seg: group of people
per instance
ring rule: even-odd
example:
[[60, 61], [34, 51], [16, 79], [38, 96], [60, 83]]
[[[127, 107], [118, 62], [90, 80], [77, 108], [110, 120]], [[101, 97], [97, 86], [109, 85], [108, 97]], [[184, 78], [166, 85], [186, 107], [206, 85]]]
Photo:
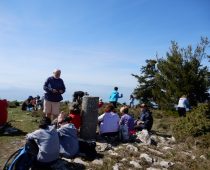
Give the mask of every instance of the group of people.
[[124, 106], [120, 108], [120, 110], [121, 118], [118, 114], [115, 109], [115, 106], [111, 103], [107, 105], [106, 105], [104, 113], [98, 117], [99, 127], [99, 132], [102, 137], [109, 136], [107, 137], [116, 136], [121, 136], [122, 141], [123, 140], [129, 140], [130, 137], [137, 131], [139, 131], [145, 129], [149, 131], [151, 130], [153, 123], [153, 117], [146, 104], [141, 104], [140, 109], [140, 114], [138, 119], [136, 121], [134, 118], [130, 113], [129, 115], [129, 108], [128, 106]]
[[77, 136], [77, 130], [73, 124], [69, 123], [70, 118], [66, 116], [61, 117], [61, 115], [59, 119], [56, 123], [57, 125], [57, 130], [55, 125], [51, 124], [51, 119], [47, 117], [43, 117], [40, 122], [39, 127], [39, 129], [31, 133], [27, 134], [26, 138], [28, 142], [29, 141], [35, 141], [35, 142], [38, 147], [38, 153], [36, 159], [33, 163], [32, 166], [32, 170], [45, 170], [49, 169], [50, 165], [54, 163], [59, 157], [71, 158], [75, 156], [76, 156], [79, 151], [79, 144]]
[[21, 109], [25, 111], [27, 110], [27, 111], [42, 110], [43, 108], [43, 98], [39, 98], [41, 97], [38, 95], [36, 97], [30, 96], [22, 103], [22, 105]]
[[[70, 112], [67, 114], [63, 112], [60, 112], [60, 102], [63, 98], [62, 95], [66, 89], [63, 81], [60, 77], [61, 73], [61, 70], [57, 69], [53, 72], [53, 76], [49, 77], [44, 84], [44, 88], [45, 92], [43, 105], [45, 116], [40, 122], [39, 129], [27, 135], [27, 140], [35, 140], [39, 148], [39, 150], [35, 167], [45, 166], [46, 167], [54, 161], [60, 156], [66, 157], [70, 158], [76, 156], [79, 150], [78, 137], [81, 124], [81, 111], [80, 109], [83, 97], [89, 94], [86, 92], [78, 91], [73, 94], [73, 101], [70, 105]], [[114, 87], [109, 99], [109, 104], [106, 104], [104, 109], [104, 113], [98, 117], [99, 135], [103, 137], [116, 136], [120, 136], [121, 140], [128, 141], [133, 134], [137, 131], [140, 131], [144, 129], [151, 131], [153, 123], [153, 117], [151, 112], [146, 104], [140, 104], [140, 113], [138, 119], [134, 120], [136, 119], [129, 113], [129, 108], [132, 108], [134, 105], [134, 96], [130, 94], [130, 102], [129, 106], [121, 106], [119, 115], [116, 111], [118, 99], [123, 97], [123, 94], [119, 94], [118, 87]], [[186, 112], [185, 107], [189, 104], [184, 95], [179, 102], [178, 109], [180, 116], [185, 116]], [[24, 109], [33, 105], [34, 98], [30, 96], [25, 102], [26, 107]], [[98, 108], [101, 108], [104, 104], [104, 103], [100, 97], [98, 105]], [[56, 120], [52, 125], [50, 120]]]

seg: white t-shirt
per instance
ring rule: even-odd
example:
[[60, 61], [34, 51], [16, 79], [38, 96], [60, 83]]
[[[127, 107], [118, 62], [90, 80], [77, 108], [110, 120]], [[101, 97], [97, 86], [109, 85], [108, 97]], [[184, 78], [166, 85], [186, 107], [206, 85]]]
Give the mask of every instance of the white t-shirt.
[[189, 108], [189, 103], [187, 99], [188, 98], [182, 97], [179, 99], [178, 106], [176, 107], [185, 108]]
[[118, 114], [117, 114], [113, 112], [107, 112], [103, 114], [98, 117], [98, 121], [100, 121], [101, 122], [99, 128], [100, 134], [111, 132], [117, 132], [119, 129], [119, 122], [120, 118], [119, 118]]

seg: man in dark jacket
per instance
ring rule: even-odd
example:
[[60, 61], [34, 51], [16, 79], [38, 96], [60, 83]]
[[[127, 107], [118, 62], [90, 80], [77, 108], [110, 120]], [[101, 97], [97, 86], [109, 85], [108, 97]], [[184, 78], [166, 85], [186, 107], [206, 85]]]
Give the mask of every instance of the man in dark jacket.
[[53, 117], [53, 119], [57, 118], [58, 115], [60, 111], [59, 112], [60, 106], [60, 101], [63, 100], [62, 94], [65, 92], [65, 86], [63, 81], [60, 77], [61, 73], [61, 70], [57, 69], [53, 72], [53, 76], [49, 77], [44, 84], [44, 87], [43, 87], [46, 93], [45, 92], [44, 99], [44, 113], [45, 113], [47, 117], [51, 118], [51, 114]]

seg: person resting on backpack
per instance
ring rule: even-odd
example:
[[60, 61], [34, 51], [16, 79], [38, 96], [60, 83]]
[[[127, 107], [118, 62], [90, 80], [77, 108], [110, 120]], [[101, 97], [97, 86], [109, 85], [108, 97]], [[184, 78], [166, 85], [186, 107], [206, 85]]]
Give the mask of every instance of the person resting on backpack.
[[81, 113], [79, 106], [80, 105], [76, 102], [72, 102], [74, 103], [71, 103], [69, 108], [70, 112], [68, 117], [70, 118], [69, 123], [75, 124], [74, 125], [78, 131], [79, 131], [79, 130], [81, 126], [81, 118], [80, 111]]
[[69, 117], [65, 117], [60, 123], [60, 128], [58, 129], [57, 130], [59, 136], [60, 146], [60, 156], [67, 158], [72, 158], [76, 156], [78, 154], [79, 150], [79, 144], [77, 134], [77, 130], [73, 124], [68, 122], [71, 120], [70, 119]]
[[140, 115], [140, 119], [136, 121], [135, 122], [135, 129], [139, 131], [144, 130], [142, 129], [147, 129], [149, 132], [152, 128], [153, 122], [152, 112], [150, 112], [146, 104], [141, 104], [140, 107], [141, 111]]
[[128, 133], [129, 133], [128, 135], [134, 134], [135, 133], [134, 126], [134, 119], [129, 113], [128, 114], [129, 110], [128, 106], [124, 106], [122, 107], [121, 107], [120, 111], [122, 115], [120, 119], [119, 124], [122, 128], [122, 126], [127, 126], [128, 128]]
[[105, 108], [105, 113], [104, 113], [98, 117], [99, 127], [99, 132], [102, 137], [107, 136], [109, 137], [114, 136], [118, 136], [119, 128], [119, 121], [120, 119], [118, 114], [114, 112], [114, 108], [113, 104], [109, 103], [111, 104], [106, 105]]
[[33, 170], [39, 170], [43, 169], [45, 170], [49, 169], [50, 165], [59, 158], [59, 137], [57, 132], [54, 126], [50, 126], [51, 122], [50, 118], [46, 117], [43, 117], [41, 120], [39, 125], [39, 129], [31, 133], [27, 134], [26, 140], [34, 140], [38, 146], [39, 150], [38, 152], [37, 159], [33, 164]]

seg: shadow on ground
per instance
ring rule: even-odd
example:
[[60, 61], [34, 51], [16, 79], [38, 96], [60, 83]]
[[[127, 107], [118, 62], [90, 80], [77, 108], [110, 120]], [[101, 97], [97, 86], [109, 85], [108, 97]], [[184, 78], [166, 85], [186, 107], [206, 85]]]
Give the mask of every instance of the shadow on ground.
[[7, 123], [4, 125], [0, 127], [0, 136], [23, 136], [27, 134], [28, 133], [14, 127], [8, 122], [9, 123]]

